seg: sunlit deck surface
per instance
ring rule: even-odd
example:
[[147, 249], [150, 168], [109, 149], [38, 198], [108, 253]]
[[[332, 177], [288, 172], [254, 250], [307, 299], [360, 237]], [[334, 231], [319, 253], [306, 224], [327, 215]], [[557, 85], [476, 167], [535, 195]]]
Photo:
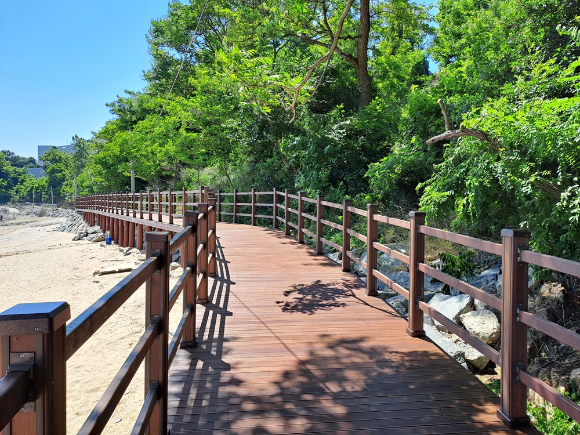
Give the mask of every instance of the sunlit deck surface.
[[218, 275], [210, 287], [211, 303], [198, 307], [199, 343], [196, 349], [179, 350], [170, 371], [169, 398], [169, 425], [172, 434], [303, 434], [322, 433], [345, 434], [355, 433], [392, 434], [516, 433], [538, 434], [536, 430], [510, 431], [496, 418], [499, 399], [476, 378], [427, 340], [412, 338], [405, 333], [406, 322], [380, 299], [366, 296], [363, 283], [324, 256], [316, 256], [313, 250], [278, 231], [255, 227], [219, 223], [218, 228]]

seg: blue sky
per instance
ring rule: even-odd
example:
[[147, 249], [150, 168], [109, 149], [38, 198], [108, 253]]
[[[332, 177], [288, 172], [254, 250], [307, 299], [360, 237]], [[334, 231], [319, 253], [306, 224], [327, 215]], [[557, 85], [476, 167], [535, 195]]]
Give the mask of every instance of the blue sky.
[[92, 136], [91, 132], [99, 130], [112, 116], [105, 104], [114, 100], [127, 89], [137, 91], [143, 88], [142, 72], [151, 66], [145, 37], [152, 19], [158, 19], [166, 14], [168, 1], [164, 0], [0, 0], [0, 150], [8, 149], [20, 155], [37, 157], [37, 145], [66, 145], [75, 134], [87, 138]]
[[[105, 104], [113, 101], [126, 90], [138, 91], [143, 88], [142, 72], [151, 66], [145, 35], [149, 29], [151, 20], [163, 17], [167, 11], [168, 0], [0, 0], [0, 150], [8, 149], [19, 155], [37, 158], [37, 145], [67, 145], [75, 134], [89, 139], [94, 131], [98, 131], [112, 116]], [[430, 4], [430, 0], [419, 0], [424, 4]]]

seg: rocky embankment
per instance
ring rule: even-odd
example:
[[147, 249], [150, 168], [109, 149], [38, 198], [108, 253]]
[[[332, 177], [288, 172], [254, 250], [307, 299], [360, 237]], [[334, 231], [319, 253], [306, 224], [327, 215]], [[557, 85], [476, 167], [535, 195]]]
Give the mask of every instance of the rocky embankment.
[[[443, 283], [434, 280], [429, 276], [425, 276], [425, 301], [446, 317], [461, 326], [471, 334], [492, 347], [499, 350], [501, 335], [501, 313], [486, 304], [452, 288], [450, 294], [442, 294]], [[580, 391], [580, 355], [572, 349], [530, 328], [528, 338], [529, 371], [552, 386], [564, 390], [572, 388]], [[564, 285], [560, 282], [541, 282], [533, 279], [533, 269], [529, 269], [529, 310], [539, 316], [580, 333], [580, 303], [578, 303], [578, 281]], [[485, 356], [429, 316], [424, 315], [424, 328], [427, 336], [443, 350], [460, 363], [478, 371], [493, 371], [494, 365]], [[495, 261], [473, 276], [464, 279], [470, 284], [498, 298], [502, 296], [502, 281], [501, 262]], [[407, 265], [385, 254], [378, 256], [378, 270], [400, 286], [408, 288], [409, 282], [409, 274]], [[404, 317], [408, 318], [408, 301], [402, 296], [379, 281], [379, 296]], [[366, 282], [366, 270], [355, 264], [353, 272]], [[340, 252], [325, 254], [334, 261], [341, 262]], [[406, 254], [405, 247], [394, 244], [388, 246]], [[366, 252], [362, 252], [360, 259], [366, 262]]]

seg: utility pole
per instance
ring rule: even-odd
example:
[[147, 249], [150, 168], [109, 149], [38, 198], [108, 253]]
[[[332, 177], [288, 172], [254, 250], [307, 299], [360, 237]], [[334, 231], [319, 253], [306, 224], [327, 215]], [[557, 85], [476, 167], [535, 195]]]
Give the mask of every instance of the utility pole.
[[134, 161], [132, 159], [130, 162], [131, 168], [130, 172], [131, 176], [131, 193], [135, 193], [135, 176], [133, 166], [134, 165]]

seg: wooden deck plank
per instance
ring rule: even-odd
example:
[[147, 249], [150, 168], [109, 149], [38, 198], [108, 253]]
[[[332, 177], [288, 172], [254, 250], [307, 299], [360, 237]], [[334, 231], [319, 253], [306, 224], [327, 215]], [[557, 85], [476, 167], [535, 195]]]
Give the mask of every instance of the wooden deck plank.
[[365, 295], [365, 285], [353, 275], [341, 272], [340, 266], [277, 231], [241, 225], [218, 224], [218, 276], [210, 282], [210, 304], [198, 307], [198, 348], [179, 350], [170, 370], [169, 401], [169, 424], [172, 434], [221, 434], [388, 433], [392, 434], [519, 433], [538, 434], [536, 430], [510, 431], [497, 420], [498, 398], [474, 377], [427, 340], [408, 337], [405, 331], [406, 322], [381, 300]]

